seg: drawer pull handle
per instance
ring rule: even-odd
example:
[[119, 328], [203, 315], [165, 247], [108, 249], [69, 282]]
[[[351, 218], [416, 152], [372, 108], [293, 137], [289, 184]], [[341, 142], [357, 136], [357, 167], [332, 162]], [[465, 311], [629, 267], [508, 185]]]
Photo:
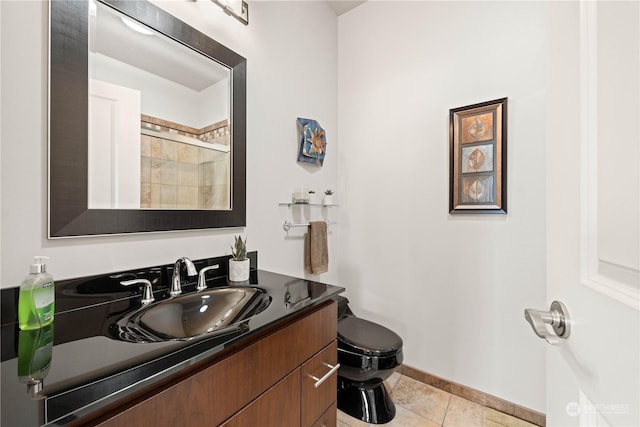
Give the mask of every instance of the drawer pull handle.
[[315, 381], [314, 386], [315, 388], [319, 387], [322, 383], [326, 381], [329, 377], [339, 369], [340, 365], [339, 363], [334, 366], [331, 365], [327, 363], [323, 363], [326, 367], [330, 368], [330, 371], [326, 373], [323, 377], [319, 378], [316, 377], [310, 374], [308, 375]]

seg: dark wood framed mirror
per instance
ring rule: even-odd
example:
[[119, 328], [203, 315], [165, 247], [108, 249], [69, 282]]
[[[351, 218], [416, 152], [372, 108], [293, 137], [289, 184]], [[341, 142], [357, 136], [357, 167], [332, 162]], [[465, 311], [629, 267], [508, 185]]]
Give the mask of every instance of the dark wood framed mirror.
[[246, 59], [147, 1], [98, 0], [99, 6], [107, 6], [135, 22], [139, 23], [217, 64], [224, 66], [229, 70], [229, 197], [227, 205], [219, 210], [205, 208], [183, 209], [179, 206], [171, 208], [104, 208], [91, 208], [89, 201], [89, 92], [90, 20], [92, 1], [57, 0], [50, 2], [50, 64], [49, 87], [49, 238], [167, 231], [246, 226]]

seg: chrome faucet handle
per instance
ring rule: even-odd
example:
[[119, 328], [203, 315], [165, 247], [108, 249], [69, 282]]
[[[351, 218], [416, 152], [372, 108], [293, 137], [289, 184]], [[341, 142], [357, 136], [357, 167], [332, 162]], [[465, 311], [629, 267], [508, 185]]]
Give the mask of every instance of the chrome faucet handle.
[[181, 284], [181, 276], [180, 272], [181, 264], [184, 263], [187, 269], [187, 276], [195, 276], [198, 274], [196, 269], [193, 263], [190, 259], [186, 257], [182, 257], [175, 262], [172, 277], [172, 281], [170, 290], [169, 294], [173, 297], [180, 295], [182, 293]]
[[198, 276], [198, 280], [196, 290], [198, 292], [200, 292], [206, 289], [207, 289], [206, 283], [206, 279], [205, 277], [207, 272], [215, 269], [219, 269], [219, 264], [215, 264], [201, 269]]
[[143, 285], [144, 287], [142, 299], [141, 301], [143, 305], [151, 304], [154, 300], [154, 298], [152, 289], [152, 285], [150, 281], [146, 279], [132, 279], [134, 280], [121, 281], [120, 284], [124, 286]]

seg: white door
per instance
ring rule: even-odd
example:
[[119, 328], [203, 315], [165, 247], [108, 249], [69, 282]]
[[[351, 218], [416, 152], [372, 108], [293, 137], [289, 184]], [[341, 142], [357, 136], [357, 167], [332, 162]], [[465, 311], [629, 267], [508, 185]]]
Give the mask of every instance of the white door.
[[89, 89], [88, 188], [88, 207], [92, 209], [107, 209], [111, 208], [128, 209], [136, 209], [140, 207], [141, 176], [141, 143], [140, 124], [141, 96], [140, 91], [91, 78]]
[[558, 346], [551, 346], [541, 339], [540, 344], [547, 347], [547, 392], [546, 409], [548, 426], [640, 426], [640, 296], [640, 152], [639, 148], [640, 114], [640, 2], [549, 2], [548, 33], [547, 154], [547, 301], [559, 300], [566, 304], [571, 320], [571, 335]]

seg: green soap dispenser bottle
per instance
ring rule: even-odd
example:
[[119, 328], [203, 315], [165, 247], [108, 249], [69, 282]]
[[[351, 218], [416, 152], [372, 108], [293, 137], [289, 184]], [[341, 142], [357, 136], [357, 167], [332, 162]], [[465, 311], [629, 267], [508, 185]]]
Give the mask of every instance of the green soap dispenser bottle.
[[46, 270], [46, 265], [44, 262], [49, 257], [39, 256], [35, 256], [34, 263], [30, 267], [30, 274], [25, 278], [20, 287], [18, 310], [19, 329], [24, 330], [28, 330], [37, 329], [52, 323], [54, 319], [55, 298], [54, 283], [53, 277]]

